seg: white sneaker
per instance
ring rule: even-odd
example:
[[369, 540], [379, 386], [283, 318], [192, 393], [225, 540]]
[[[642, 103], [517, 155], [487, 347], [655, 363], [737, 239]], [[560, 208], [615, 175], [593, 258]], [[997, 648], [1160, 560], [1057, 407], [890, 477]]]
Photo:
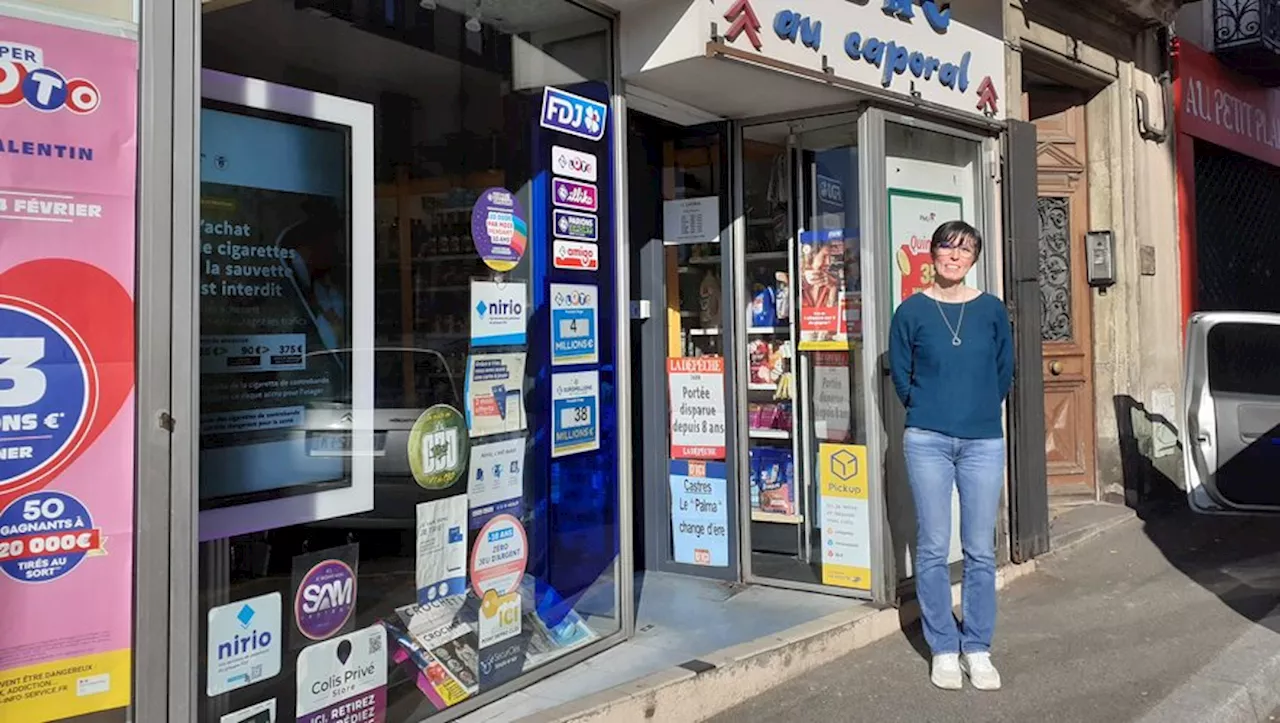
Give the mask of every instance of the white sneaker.
[[985, 652], [979, 653], [965, 654], [962, 658], [962, 667], [969, 677], [971, 682], [976, 689], [984, 691], [991, 691], [1000, 690], [1002, 683], [999, 672], [991, 662], [990, 653]]
[[958, 654], [954, 653], [934, 655], [932, 659], [931, 674], [931, 682], [940, 689], [953, 690], [960, 690], [963, 685], [963, 681]]

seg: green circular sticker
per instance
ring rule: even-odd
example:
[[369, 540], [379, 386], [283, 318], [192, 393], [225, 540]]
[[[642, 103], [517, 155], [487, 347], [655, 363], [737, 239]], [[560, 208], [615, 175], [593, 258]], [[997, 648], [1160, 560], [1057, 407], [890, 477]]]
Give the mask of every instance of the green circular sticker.
[[468, 461], [469, 437], [462, 414], [451, 406], [441, 404], [431, 407], [421, 414], [414, 424], [409, 434], [408, 447], [409, 466], [416, 481], [421, 487], [435, 490], [449, 488], [464, 474]]

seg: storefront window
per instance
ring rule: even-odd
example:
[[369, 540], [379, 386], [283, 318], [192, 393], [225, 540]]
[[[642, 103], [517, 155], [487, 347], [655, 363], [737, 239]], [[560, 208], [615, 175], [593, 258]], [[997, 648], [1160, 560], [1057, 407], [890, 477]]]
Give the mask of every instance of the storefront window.
[[200, 270], [200, 649], [191, 652], [200, 672], [200, 721], [416, 721], [469, 705], [537, 668], [620, 632], [615, 319], [610, 21], [564, 0], [404, 3], [252, 0], [204, 12], [201, 136]]

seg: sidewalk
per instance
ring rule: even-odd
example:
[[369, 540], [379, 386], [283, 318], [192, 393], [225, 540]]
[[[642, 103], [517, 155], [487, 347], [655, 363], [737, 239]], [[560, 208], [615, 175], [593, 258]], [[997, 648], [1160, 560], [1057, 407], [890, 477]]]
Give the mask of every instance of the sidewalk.
[[893, 636], [783, 685], [710, 719], [719, 723], [763, 721], [983, 721], [1193, 723], [1221, 721], [1267, 721], [1280, 702], [1280, 525], [1277, 521], [1198, 517], [1179, 511], [1152, 521], [1133, 520], [1068, 552], [1039, 560], [1037, 574], [1021, 579], [1002, 595], [995, 658], [1003, 673], [1005, 689], [998, 693], [937, 691], [929, 683], [924, 647], [917, 631]]
[[[620, 657], [635, 661], [636, 653], [650, 653], [640, 636], [601, 655], [591, 670], [569, 670], [505, 701], [508, 705], [494, 705], [462, 718], [466, 721], [629, 721], [703, 721], [759, 695], [755, 703], [779, 697], [778, 687], [797, 679], [807, 684], [878, 649], [877, 640], [888, 646], [902, 639], [902, 625], [911, 625], [915, 616], [914, 608], [879, 610], [845, 600], [831, 612], [753, 640], [750, 635], [738, 639], [752, 641], [724, 649], [706, 648], [681, 664], [666, 663], [666, 667], [651, 667], [649, 674], [632, 668], [631, 678], [619, 677], [615, 664]], [[1085, 505], [1056, 516], [1051, 525], [1058, 556], [1066, 549], [1088, 544], [1119, 525], [1143, 529], [1130, 510], [1110, 505]], [[1036, 563], [1005, 568], [1000, 573], [1001, 587], [1034, 573]], [[580, 692], [557, 702], [541, 700], [552, 692], [563, 694], [571, 687]], [[1025, 583], [1021, 582], [1001, 598], [1017, 593]], [[923, 659], [913, 653], [908, 658], [923, 667]], [[867, 681], [880, 691], [875, 675]], [[610, 676], [619, 681], [600, 687]], [[690, 639], [690, 651], [698, 645], [697, 639]]]

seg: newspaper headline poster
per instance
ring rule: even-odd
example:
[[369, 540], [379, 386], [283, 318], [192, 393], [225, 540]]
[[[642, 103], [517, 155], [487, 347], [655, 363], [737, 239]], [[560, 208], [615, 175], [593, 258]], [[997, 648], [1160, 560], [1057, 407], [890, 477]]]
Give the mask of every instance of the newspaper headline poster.
[[131, 40], [0, 16], [0, 602], [0, 721], [51, 721], [130, 704], [134, 471], [134, 324], [137, 44]]
[[893, 309], [912, 295], [928, 288], [933, 284], [934, 268], [930, 247], [933, 233], [941, 223], [964, 218], [963, 201], [958, 197], [900, 189], [889, 189], [889, 227], [891, 250], [894, 259], [891, 274], [891, 301]]

